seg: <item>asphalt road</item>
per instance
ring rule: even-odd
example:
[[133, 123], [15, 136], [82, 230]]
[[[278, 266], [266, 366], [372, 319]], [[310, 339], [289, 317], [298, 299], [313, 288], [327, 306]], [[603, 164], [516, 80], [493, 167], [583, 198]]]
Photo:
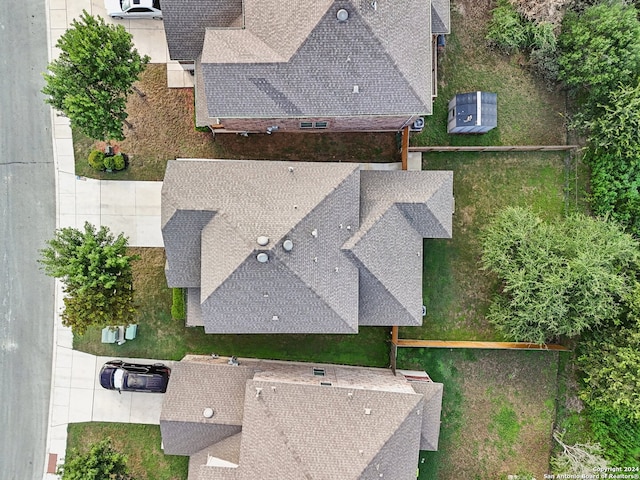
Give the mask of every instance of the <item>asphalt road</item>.
[[43, 479], [51, 377], [54, 298], [54, 282], [42, 274], [36, 262], [38, 251], [55, 230], [55, 196], [50, 114], [39, 93], [43, 83], [41, 72], [46, 69], [47, 55], [45, 0], [26, 0], [0, 10], [0, 480]]

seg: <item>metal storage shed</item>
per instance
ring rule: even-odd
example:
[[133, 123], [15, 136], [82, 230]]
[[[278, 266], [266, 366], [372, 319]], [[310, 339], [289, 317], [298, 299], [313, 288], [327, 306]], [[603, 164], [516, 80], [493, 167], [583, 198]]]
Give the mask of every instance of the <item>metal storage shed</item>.
[[485, 133], [497, 126], [497, 93], [479, 92], [465, 93], [457, 94], [449, 103], [448, 124], [447, 129], [448, 133], [455, 134], [476, 134]]

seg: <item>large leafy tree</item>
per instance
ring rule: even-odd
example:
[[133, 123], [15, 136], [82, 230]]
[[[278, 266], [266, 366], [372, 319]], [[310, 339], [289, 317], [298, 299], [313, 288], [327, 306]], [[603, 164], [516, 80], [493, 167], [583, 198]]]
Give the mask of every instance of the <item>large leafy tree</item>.
[[60, 475], [62, 480], [132, 480], [127, 463], [127, 456], [116, 451], [113, 447], [109, 438], [96, 443], [92, 444], [86, 452], [81, 452], [75, 449], [66, 454], [64, 463], [58, 468], [57, 474]]
[[595, 118], [584, 123], [584, 128], [588, 133], [588, 149], [585, 158], [591, 169], [592, 208], [597, 215], [609, 215], [636, 236], [640, 235], [640, 83], [633, 86], [621, 86], [609, 93], [606, 104], [601, 106], [601, 113]]
[[584, 331], [617, 320], [624, 311], [625, 300], [632, 289], [640, 254], [637, 242], [613, 223], [580, 215], [572, 215], [562, 222], [546, 223], [528, 209], [510, 207], [501, 212], [484, 231], [482, 267], [496, 273], [502, 282], [502, 293], [496, 296], [488, 312], [488, 318], [511, 340], [543, 343], [560, 336], [574, 337]]
[[593, 109], [605, 98], [609, 91], [616, 89], [620, 83], [626, 85], [635, 84], [640, 72], [640, 24], [635, 7], [620, 0], [608, 1], [587, 8], [580, 14], [570, 11], [565, 15], [559, 40], [559, 45], [561, 53], [558, 59], [559, 67], [559, 77], [571, 89], [582, 96], [588, 105]]
[[48, 247], [42, 250], [40, 262], [48, 275], [62, 280], [65, 285], [65, 310], [62, 316], [63, 323], [78, 333], [83, 333], [90, 324], [100, 326], [130, 323], [135, 312], [133, 301], [133, 281], [131, 263], [137, 257], [127, 255], [127, 239], [122, 233], [115, 238], [104, 225], [97, 230], [94, 226], [87, 222], [82, 231], [72, 228], [64, 228], [57, 231], [53, 239], [48, 241]]
[[127, 119], [126, 106], [127, 95], [132, 92], [132, 86], [149, 61], [149, 56], [142, 57], [133, 46], [132, 37], [121, 25], [107, 25], [101, 17], [94, 17], [84, 11], [79, 20], [75, 18], [71, 27], [61, 36], [56, 45], [60, 52], [59, 57], [48, 65], [49, 72], [44, 74], [46, 82], [43, 93], [48, 96], [47, 102], [68, 116], [72, 124], [91, 138], [103, 140], [115, 139], [120, 140], [124, 139], [123, 126]]

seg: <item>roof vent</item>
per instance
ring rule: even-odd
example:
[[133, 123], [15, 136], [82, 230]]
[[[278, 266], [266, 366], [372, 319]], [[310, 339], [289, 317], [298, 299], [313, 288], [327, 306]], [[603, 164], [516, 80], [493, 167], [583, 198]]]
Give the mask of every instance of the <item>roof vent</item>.
[[262, 246], [266, 246], [269, 242], [269, 238], [266, 236], [259, 236], [257, 239], [257, 243]]
[[359, 93], [359, 86], [357, 85], [353, 85], [353, 93]]
[[344, 22], [348, 19], [349, 15], [348, 11], [345, 9], [339, 9], [336, 14], [338, 21], [343, 22]]
[[293, 246], [293, 242], [289, 239], [288, 239], [283, 242], [283, 247], [285, 251], [289, 252], [292, 250]]
[[291, 165], [289, 168], [288, 166], [288, 171], [291, 173], [295, 172], [294, 171], [294, 169]]
[[256, 398], [260, 397], [262, 390], [262, 388], [260, 387], [256, 387]]
[[277, 315], [273, 315], [272, 318], [272, 320], [276, 321], [279, 320], [279, 316]]
[[212, 418], [214, 414], [214, 410], [212, 408], [206, 407], [203, 412], [203, 416], [206, 418]]
[[364, 411], [365, 415], [370, 415], [371, 413], [371, 408], [365, 408]]
[[318, 236], [318, 232], [317, 229], [313, 229], [315, 230], [312, 230], [311, 235], [315, 238], [319, 237]]
[[257, 261], [261, 263], [265, 263], [267, 262], [269, 258], [267, 254], [268, 253], [260, 252], [256, 257]]

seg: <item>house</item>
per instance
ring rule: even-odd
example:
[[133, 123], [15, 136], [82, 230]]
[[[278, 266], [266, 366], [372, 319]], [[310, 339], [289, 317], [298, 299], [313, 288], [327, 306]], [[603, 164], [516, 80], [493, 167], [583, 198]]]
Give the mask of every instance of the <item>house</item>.
[[203, 326], [206, 333], [357, 333], [359, 325], [398, 325], [419, 326], [422, 322], [422, 262], [423, 238], [452, 238], [453, 174], [448, 171], [361, 171], [358, 163], [342, 163], [179, 160], [168, 162], [162, 190], [162, 231], [167, 259], [165, 272], [169, 287], [188, 288], [187, 326]]
[[449, 33], [449, 0], [406, 0], [402, 2], [387, 0], [201, 0], [163, 0], [163, 17], [170, 58], [181, 62], [195, 73], [196, 126], [210, 126], [215, 132], [336, 131], [398, 131], [422, 116], [432, 114], [432, 100], [436, 93], [436, 34]]
[[384, 369], [259, 360], [240, 360], [239, 365], [230, 365], [224, 360], [201, 356], [188, 356], [175, 365], [163, 403], [160, 422], [164, 454], [189, 456], [189, 480], [215, 479], [220, 480], [341, 480], [372, 479], [415, 480], [420, 450], [437, 450], [438, 442], [443, 385], [429, 381], [411, 382]]

